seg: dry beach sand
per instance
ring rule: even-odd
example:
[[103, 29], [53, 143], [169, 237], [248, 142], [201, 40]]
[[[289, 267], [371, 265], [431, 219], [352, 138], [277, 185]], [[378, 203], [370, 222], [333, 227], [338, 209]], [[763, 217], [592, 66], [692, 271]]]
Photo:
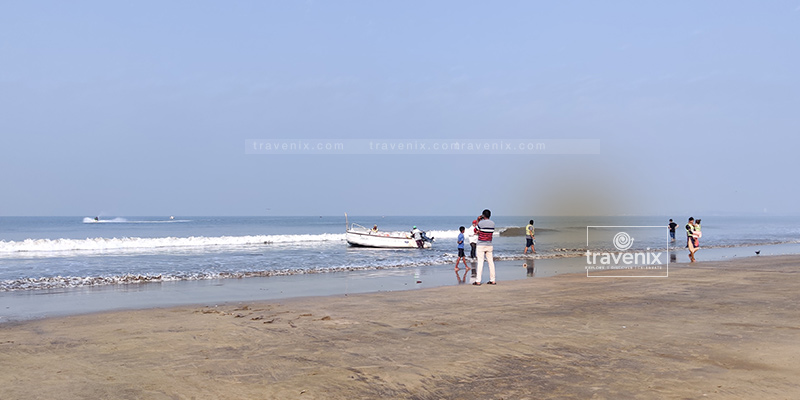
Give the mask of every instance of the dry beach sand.
[[547, 278], [499, 282], [498, 286], [455, 286], [420, 290], [216, 306], [201, 306], [116, 312], [2, 324], [0, 330], [0, 399], [350, 399], [399, 398], [419, 399], [668, 398], [735, 398], [800, 399], [800, 256], [779, 256], [673, 265], [668, 279], [587, 278], [583, 275], [565, 275]]

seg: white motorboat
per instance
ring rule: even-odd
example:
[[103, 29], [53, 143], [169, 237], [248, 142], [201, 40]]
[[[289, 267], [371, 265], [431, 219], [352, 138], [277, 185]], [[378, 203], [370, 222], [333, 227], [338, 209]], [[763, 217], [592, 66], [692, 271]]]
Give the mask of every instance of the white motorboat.
[[[418, 248], [417, 244], [409, 232], [396, 232], [374, 231], [355, 223], [346, 227], [346, 239], [347, 243], [353, 246], [357, 246], [379, 248]], [[422, 244], [424, 248], [431, 248], [432, 245], [430, 241], [426, 241]]]
[[[382, 248], [418, 248], [417, 244], [410, 234], [405, 232], [392, 232], [374, 231], [354, 223], [346, 230], [346, 240], [349, 245], [356, 246]], [[422, 244], [424, 248], [431, 248], [431, 242], [426, 241]]]

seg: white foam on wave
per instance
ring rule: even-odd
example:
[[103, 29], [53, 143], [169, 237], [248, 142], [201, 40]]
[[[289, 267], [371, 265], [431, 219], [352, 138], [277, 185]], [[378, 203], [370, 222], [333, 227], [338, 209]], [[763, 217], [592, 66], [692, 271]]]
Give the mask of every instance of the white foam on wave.
[[86, 217], [84, 218], [83, 219], [83, 223], [124, 223], [128, 222], [127, 219], [119, 217], [107, 220], [95, 220], [94, 218]]
[[28, 239], [21, 241], [0, 241], [0, 256], [38, 255], [42, 256], [57, 255], [53, 253], [81, 251], [109, 251], [134, 249], [139, 250], [174, 248], [183, 248], [217, 246], [234, 246], [264, 244], [291, 244], [314, 243], [330, 241], [345, 241], [345, 234], [300, 234], [296, 235], [256, 235], [252, 236], [188, 237], [143, 238], [139, 237], [109, 238], [63, 239]]
[[88, 217], [84, 217], [82, 222], [87, 224], [104, 223], [112, 223], [135, 224], [145, 224], [166, 223], [170, 223], [191, 222], [191, 220], [179, 220], [175, 219], [169, 220], [129, 220], [125, 218], [118, 217], [111, 219], [102, 219], [96, 220], [93, 218]]
[[[159, 273], [135, 273], [116, 275], [76, 276], [60, 276], [0, 280], [0, 292], [43, 289], [48, 289], [125, 284], [142, 284], [156, 282], [185, 281], [220, 279], [281, 276], [353, 271], [380, 271], [401, 270], [413, 267], [452, 264], [456, 257], [455, 253], [445, 253], [438, 256], [422, 259], [400, 259], [372, 260], [354, 264], [348, 263], [326, 267], [311, 267], [283, 268], [264, 270], [224, 271], [206, 271]], [[549, 255], [537, 254], [536, 259], [548, 258], [579, 257], [582, 254], [553, 254]], [[527, 260], [528, 257], [517, 255], [496, 255], [495, 260]]]
[[186, 281], [220, 279], [281, 276], [356, 271], [384, 271], [399, 270], [410, 267], [417, 267], [451, 263], [455, 259], [446, 255], [444, 257], [434, 256], [421, 259], [411, 259], [407, 258], [378, 260], [364, 260], [360, 262], [352, 263], [346, 262], [340, 265], [266, 269], [222, 271], [206, 270], [192, 271], [154, 272], [81, 276], [61, 276], [32, 277], [4, 280], [0, 280], [0, 292], [11, 291], [64, 288], [109, 285], [128, 284], [142, 284], [154, 282]]
[[[457, 238], [460, 232], [457, 230], [430, 230], [425, 232], [428, 237], [440, 238], [444, 239]], [[497, 228], [494, 233], [497, 236], [502, 236], [503, 232], [507, 231], [509, 229], [522, 229], [522, 227], [504, 227], [500, 228]], [[467, 231], [465, 230], [465, 235], [467, 235]], [[465, 229], [471, 228], [467, 226]]]
[[460, 232], [457, 230], [430, 230], [426, 231], [426, 236], [438, 239], [457, 238]]

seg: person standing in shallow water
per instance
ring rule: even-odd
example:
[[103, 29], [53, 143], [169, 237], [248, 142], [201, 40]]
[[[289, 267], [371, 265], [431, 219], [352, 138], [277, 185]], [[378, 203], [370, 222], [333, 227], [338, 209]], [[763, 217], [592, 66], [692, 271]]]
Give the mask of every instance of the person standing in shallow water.
[[673, 242], [676, 240], [675, 233], [676, 235], [676, 227], [679, 225], [676, 223], [671, 219], [669, 219], [669, 225], [668, 223], [669, 233], [670, 237]]
[[491, 214], [491, 210], [485, 209], [479, 218], [477, 226], [478, 234], [478, 238], [477, 251], [478, 261], [476, 281], [472, 284], [477, 286], [481, 285], [484, 257], [488, 263], [490, 272], [490, 278], [487, 284], [496, 285], [495, 267], [493, 259], [493, 251], [492, 238], [495, 228], [495, 223], [490, 220]]
[[478, 238], [477, 231], [477, 225], [478, 221], [474, 220], [468, 230], [467, 234], [471, 250], [470, 251], [470, 258], [475, 260], [477, 256], [476, 254], [476, 250]]
[[471, 268], [466, 264], [466, 259], [464, 251], [464, 247], [465, 237], [464, 233], [466, 227], [462, 226], [458, 228], [460, 232], [457, 238], [457, 243], [458, 247], [457, 248], [458, 252], [457, 261], [455, 267], [455, 271], [460, 271], [458, 266], [460, 262], [463, 262], [465, 268], [468, 270]]
[[536, 253], [535, 248], [535, 234], [534, 221], [530, 220], [528, 225], [526, 227], [526, 246], [523, 254], [527, 254], [528, 248], [530, 248], [532, 253]]
[[411, 233], [411, 234], [413, 238], [416, 242], [418, 248], [422, 249], [424, 245], [424, 241], [422, 239], [422, 234], [421, 230], [418, 229], [417, 226], [413, 226]]

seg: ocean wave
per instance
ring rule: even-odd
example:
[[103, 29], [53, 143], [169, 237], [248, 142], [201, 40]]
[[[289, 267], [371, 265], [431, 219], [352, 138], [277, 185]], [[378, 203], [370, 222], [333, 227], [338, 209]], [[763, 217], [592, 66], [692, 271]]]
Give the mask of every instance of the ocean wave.
[[[0, 292], [32, 290], [74, 288], [113, 285], [141, 284], [167, 282], [208, 280], [219, 279], [232, 279], [313, 274], [337, 272], [380, 270], [394, 270], [426, 266], [447, 265], [452, 264], [457, 257], [455, 253], [448, 252], [431, 258], [417, 259], [374, 260], [361, 264], [349, 264], [327, 267], [297, 268], [286, 268], [270, 270], [238, 271], [208, 271], [134, 274], [87, 276], [60, 276], [12, 279], [0, 281]], [[570, 257], [578, 257], [583, 255], [569, 252], [565, 254], [552, 253], [536, 254], [535, 259], [548, 259]], [[498, 261], [521, 260], [527, 260], [533, 257], [516, 254], [496, 254], [494, 259]]]
[[396, 262], [374, 263], [370, 265], [346, 265], [330, 267], [300, 268], [290, 268], [271, 270], [224, 272], [165, 273], [161, 274], [133, 274], [98, 276], [62, 276], [31, 278], [24, 278], [0, 281], [0, 292], [31, 290], [56, 289], [113, 285], [139, 284], [184, 281], [192, 281], [222, 279], [237, 279], [257, 277], [267, 277], [355, 271], [378, 270], [388, 270], [442, 264], [442, 260], [419, 260], [411, 262]]
[[172, 223], [191, 222], [191, 220], [180, 220], [176, 219], [160, 220], [128, 220], [128, 219], [119, 217], [111, 219], [100, 219], [96, 220], [93, 218], [88, 217], [84, 217], [82, 222], [86, 224], [107, 223], [134, 224], [145, 224], [168, 223]]
[[[507, 227], [500, 227], [495, 229], [495, 235], [505, 237], [520, 237], [526, 235], [525, 228], [526, 227], [511, 226]], [[426, 232], [427, 236], [439, 238], [455, 238], [459, 235], [459, 230], [431, 230]], [[556, 229], [540, 228], [536, 228], [536, 232], [556, 232]]]
[[[323, 267], [284, 268], [265, 270], [217, 271], [206, 270], [189, 272], [177, 271], [158, 273], [132, 273], [116, 275], [28, 277], [0, 281], [0, 292], [31, 290], [88, 287], [110, 285], [144, 284], [149, 283], [222, 279], [235, 279], [255, 277], [266, 277], [356, 271], [383, 270], [397, 270], [408, 268], [427, 266], [450, 265], [455, 262], [457, 255], [449, 251], [424, 258], [402, 258], [361, 260], [357, 262]], [[578, 258], [586, 256], [586, 249], [578, 248], [555, 248], [538, 252], [537, 254], [523, 254], [505, 251], [495, 252], [494, 259], [498, 261], [521, 261], [545, 259]], [[311, 236], [310, 241], [317, 242], [320, 236], [330, 236], [330, 240], [344, 241], [344, 235], [325, 234], [323, 235], [281, 235], [285, 243], [297, 243], [297, 236]], [[732, 248], [753, 246], [753, 243], [744, 245], [727, 245], [707, 246], [704, 248]], [[667, 248], [653, 248], [652, 251], [684, 251], [681, 247]], [[770, 245], [792, 243], [798, 243], [798, 241], [783, 241], [779, 242], [761, 243]], [[259, 236], [250, 238], [276, 238], [276, 236]], [[599, 251], [616, 252], [613, 248]], [[288, 242], [292, 238], [296, 242]]]
[[425, 232], [428, 237], [432, 237], [436, 239], [444, 239], [457, 238], [460, 232], [457, 230], [430, 230]]
[[345, 234], [299, 234], [295, 235], [258, 235], [252, 236], [184, 237], [144, 238], [139, 237], [70, 239], [28, 239], [20, 241], [0, 241], [0, 256], [14, 256], [55, 255], [65, 252], [88, 252], [126, 250], [143, 250], [177, 248], [196, 248], [214, 246], [234, 246], [264, 244], [291, 244], [314, 243], [345, 240]]
[[[501, 227], [496, 229], [496, 233], [500, 236], [509, 237], [519, 237], [526, 236], [526, 228], [517, 226], [510, 226], [506, 227]], [[548, 232], [554, 232], [558, 231], [557, 229], [541, 228], [535, 228], [535, 233]]]

